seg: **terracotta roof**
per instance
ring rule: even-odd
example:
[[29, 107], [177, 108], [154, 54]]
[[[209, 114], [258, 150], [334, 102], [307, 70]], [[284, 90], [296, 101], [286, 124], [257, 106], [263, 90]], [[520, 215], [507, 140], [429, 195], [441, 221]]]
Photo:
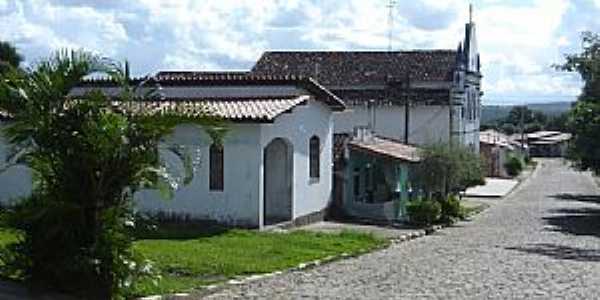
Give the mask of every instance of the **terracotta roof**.
[[217, 117], [234, 121], [272, 121], [278, 116], [291, 110], [298, 105], [305, 103], [311, 96], [303, 95], [298, 97], [275, 99], [212, 99], [201, 101], [143, 101], [125, 102], [113, 101], [112, 105], [116, 110], [127, 114], [142, 115], [168, 115], [173, 114], [186, 117], [209, 116]]
[[479, 135], [480, 143], [507, 148], [507, 149], [511, 150], [515, 150], [512, 142], [507, 135], [501, 133], [494, 130], [481, 131]]
[[221, 71], [162, 71], [158, 72], [155, 76], [158, 80], [174, 80], [178, 79], [211, 78], [220, 77], [224, 78], [242, 76], [249, 75], [249, 71], [242, 71], [225, 70]]
[[418, 82], [452, 82], [453, 73], [457, 65], [457, 52], [453, 50], [419, 50], [417, 51], [380, 51], [376, 52], [368, 51], [299, 51], [265, 52], [253, 68], [250, 74], [257, 75], [310, 76], [316, 79], [322, 84], [349, 104], [355, 104], [369, 100], [390, 101], [387, 99], [401, 99], [407, 92], [412, 94], [415, 102], [448, 103], [450, 92], [449, 88], [426, 89], [406, 88], [404, 84]]
[[[323, 102], [335, 111], [340, 111], [345, 109], [345, 104], [339, 97], [310, 77], [294, 76], [266, 76], [248, 75], [232, 72], [227, 74], [210, 72], [210, 74], [202, 72], [191, 72], [187, 75], [183, 75], [171, 74], [174, 76], [168, 76], [163, 73], [163, 77], [140, 78], [132, 79], [130, 83], [132, 85], [144, 84], [150, 88], [154, 87], [158, 87], [162, 88], [160, 92], [166, 92], [167, 90], [179, 96], [173, 97], [166, 95], [167, 100], [185, 99], [192, 100], [196, 98], [206, 99], [206, 95], [201, 96], [189, 94], [195, 90], [190, 88], [209, 90], [218, 87], [232, 91], [236, 88], [239, 92], [246, 88], [246, 93], [252, 89], [255, 93], [249, 96], [264, 98], [277, 98], [283, 96], [295, 96], [300, 95], [298, 91], [291, 94], [287, 94], [281, 95], [281, 91], [271, 94], [273, 90], [289, 90], [293, 89], [300, 90], [304, 93], [308, 92], [315, 96], [315, 100]], [[90, 79], [80, 84], [79, 88], [94, 87], [115, 87], [116, 83], [106, 79]], [[218, 95], [219, 98], [243, 98], [247, 96], [243, 94], [229, 97], [226, 92]], [[261, 93], [257, 91], [262, 89], [265, 90]]]
[[534, 139], [552, 136], [555, 135], [561, 134], [561, 132], [557, 131], [536, 131], [538, 132], [534, 132], [527, 134], [527, 138], [530, 139]]
[[282, 51], [265, 52], [253, 68], [251, 74], [260, 75], [295, 75], [310, 76], [315, 78], [324, 85], [329, 87], [346, 86], [386, 85], [390, 80], [404, 80], [408, 76], [414, 81], [451, 81], [453, 71], [456, 65], [457, 54], [456, 50], [417, 50], [415, 51]]
[[542, 140], [547, 141], [553, 141], [560, 142], [570, 140], [572, 136], [572, 134], [568, 133], [562, 133], [554, 135], [551, 136], [543, 137]]
[[450, 89], [436, 89], [414, 88], [407, 90], [395, 87], [388, 87], [390, 88], [378, 89], [356, 89], [332, 90], [332, 92], [344, 100], [347, 105], [355, 105], [363, 103], [367, 100], [374, 100], [381, 104], [400, 104], [404, 103], [405, 99], [410, 99], [411, 102], [418, 102], [424, 104], [447, 104], [450, 100]]
[[377, 155], [381, 155], [392, 159], [410, 162], [417, 162], [421, 161], [419, 148], [389, 139], [378, 137], [371, 137], [368, 141], [352, 140], [347, 144], [353, 149]]

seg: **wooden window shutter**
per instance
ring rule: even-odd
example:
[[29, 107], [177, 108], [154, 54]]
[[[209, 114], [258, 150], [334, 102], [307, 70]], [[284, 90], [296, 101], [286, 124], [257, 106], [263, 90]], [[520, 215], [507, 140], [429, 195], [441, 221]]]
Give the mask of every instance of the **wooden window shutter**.
[[309, 145], [309, 170], [310, 178], [320, 178], [320, 141], [317, 136], [313, 136], [310, 140]]

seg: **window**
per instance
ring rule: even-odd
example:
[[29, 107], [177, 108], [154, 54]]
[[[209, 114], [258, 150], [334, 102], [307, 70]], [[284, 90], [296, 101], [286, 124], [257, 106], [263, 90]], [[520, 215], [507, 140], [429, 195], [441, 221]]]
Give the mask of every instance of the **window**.
[[318, 179], [320, 176], [320, 139], [316, 136], [310, 137], [309, 148], [309, 170], [310, 178]]
[[353, 194], [355, 197], [355, 201], [359, 201], [360, 200], [359, 198], [361, 189], [360, 188], [361, 183], [360, 168], [356, 168], [354, 169], [353, 180]]
[[224, 191], [224, 155], [223, 146], [219, 144], [214, 143], [210, 146], [209, 153], [209, 189], [212, 191]]

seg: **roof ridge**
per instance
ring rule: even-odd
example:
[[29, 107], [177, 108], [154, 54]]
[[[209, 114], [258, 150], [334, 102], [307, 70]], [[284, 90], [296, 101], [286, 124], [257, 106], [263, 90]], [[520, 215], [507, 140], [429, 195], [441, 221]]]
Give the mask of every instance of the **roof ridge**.
[[355, 50], [319, 50], [305, 49], [293, 50], [283, 50], [276, 49], [272, 50], [267, 50], [262, 53], [360, 53], [383, 54], [411, 53], [441, 52], [454, 53], [458, 51], [455, 49], [418, 49], [396, 50], [391, 51], [383, 50], [359, 50], [361, 49]]

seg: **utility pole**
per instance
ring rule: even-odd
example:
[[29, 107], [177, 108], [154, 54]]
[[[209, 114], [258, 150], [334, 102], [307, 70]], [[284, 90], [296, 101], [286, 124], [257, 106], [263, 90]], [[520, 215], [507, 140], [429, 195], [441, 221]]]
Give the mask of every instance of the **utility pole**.
[[407, 75], [406, 80], [404, 91], [404, 97], [405, 97], [404, 101], [405, 107], [404, 106], [405, 114], [404, 139], [404, 143], [407, 144], [409, 143], [409, 139], [410, 109], [410, 97], [409, 93], [410, 89], [410, 77], [411, 76]]
[[524, 151], [524, 114], [527, 107], [524, 103], [521, 107], [520, 120], [520, 125], [521, 143], [521, 151], [525, 152]]
[[392, 50], [393, 31], [394, 21], [393, 9], [394, 9], [396, 2], [396, 0], [389, 0], [388, 4], [386, 6], [388, 9], [388, 51], [391, 52]]

